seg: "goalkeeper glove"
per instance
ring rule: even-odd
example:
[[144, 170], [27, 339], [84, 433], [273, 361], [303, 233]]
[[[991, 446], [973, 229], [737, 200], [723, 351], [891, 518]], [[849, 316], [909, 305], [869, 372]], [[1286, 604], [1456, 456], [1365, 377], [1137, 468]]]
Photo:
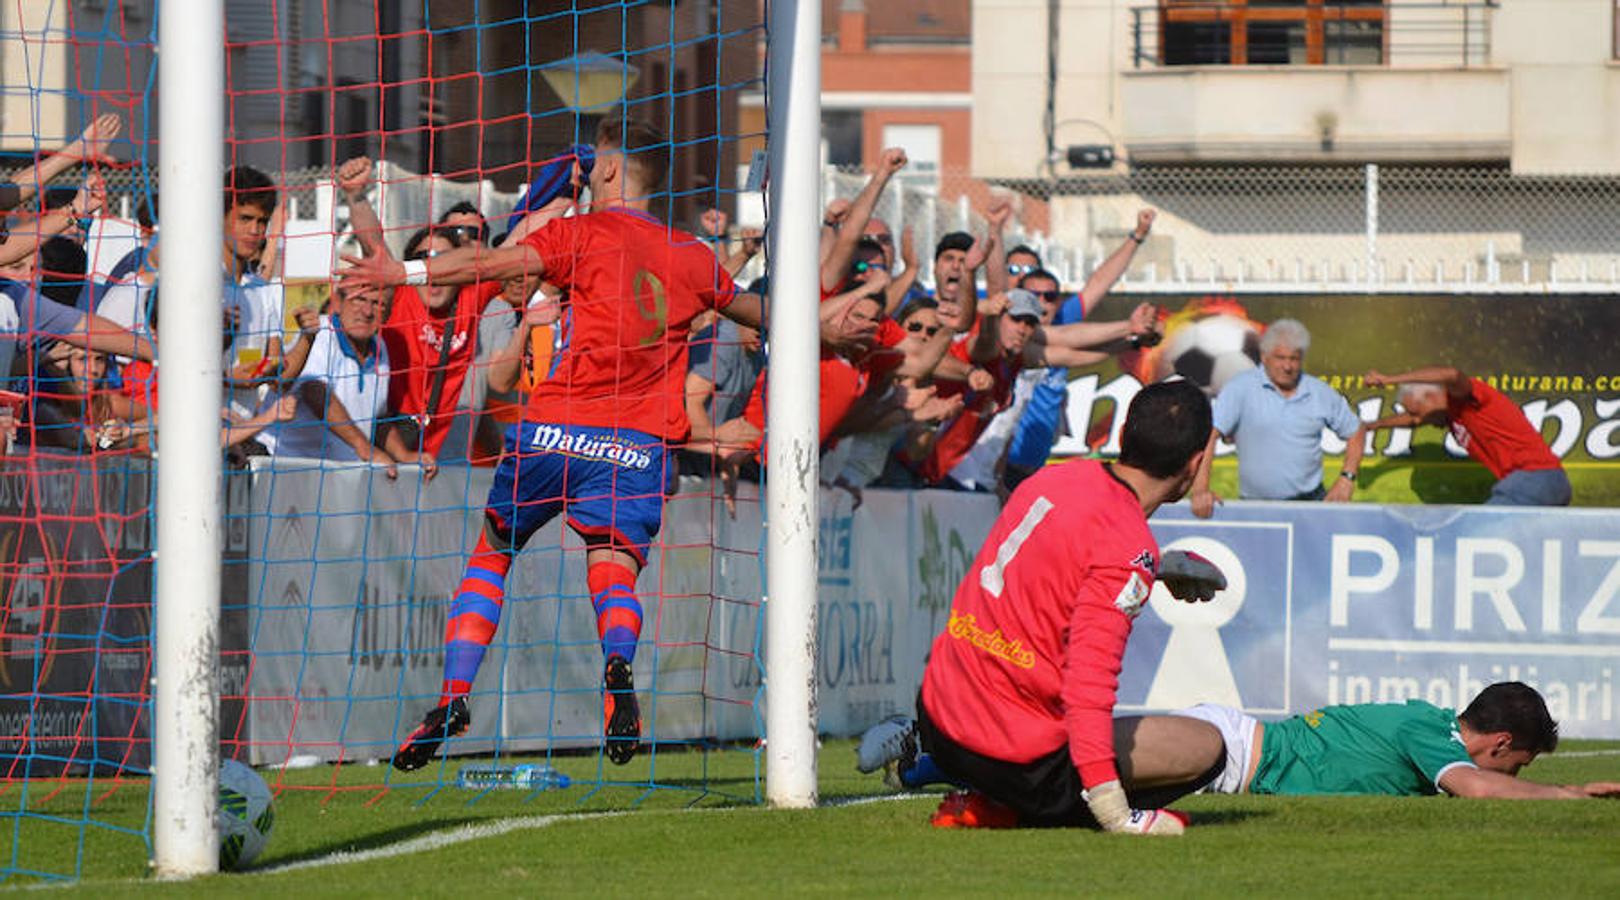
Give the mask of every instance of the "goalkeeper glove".
[[1083, 796], [1090, 810], [1103, 829], [1110, 832], [1143, 835], [1179, 835], [1185, 832], [1186, 821], [1181, 815], [1165, 810], [1132, 810], [1120, 782], [1116, 779], [1103, 783], [1084, 791]]
[[1227, 587], [1226, 578], [1219, 568], [1202, 556], [1187, 551], [1171, 550], [1162, 554], [1156, 578], [1164, 583], [1173, 596], [1179, 600], [1203, 602], [1211, 600], [1217, 592]]

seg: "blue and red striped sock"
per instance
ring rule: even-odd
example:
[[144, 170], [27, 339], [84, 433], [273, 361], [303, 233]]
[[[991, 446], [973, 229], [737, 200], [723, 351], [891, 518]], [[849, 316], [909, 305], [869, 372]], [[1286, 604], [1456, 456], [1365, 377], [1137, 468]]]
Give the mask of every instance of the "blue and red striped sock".
[[597, 626], [604, 657], [618, 655], [633, 663], [641, 628], [642, 608], [634, 590], [637, 573], [617, 562], [598, 562], [588, 567], [588, 583], [597, 619]]
[[498, 627], [504, 599], [506, 577], [512, 563], [512, 552], [492, 548], [486, 535], [480, 533], [478, 542], [469, 560], [451, 608], [445, 635], [446, 654], [440, 704], [469, 693], [486, 651]]

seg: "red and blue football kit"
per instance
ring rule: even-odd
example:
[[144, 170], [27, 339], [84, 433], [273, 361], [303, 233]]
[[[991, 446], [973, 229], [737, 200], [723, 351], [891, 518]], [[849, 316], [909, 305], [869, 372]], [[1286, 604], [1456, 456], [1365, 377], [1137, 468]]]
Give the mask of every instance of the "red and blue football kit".
[[645, 561], [646, 547], [659, 530], [666, 483], [665, 444], [683, 442], [690, 429], [683, 402], [689, 325], [699, 313], [728, 306], [737, 289], [710, 249], [696, 239], [636, 210], [617, 209], [553, 221], [525, 239], [542, 260], [546, 280], [564, 289], [570, 298], [567, 343], [550, 377], [532, 392], [522, 424], [508, 432], [508, 445], [491, 490], [490, 512], [518, 546], [566, 505], [570, 526], [588, 538], [601, 538]]
[[[1112, 715], [1123, 656], [1134, 618], [1150, 595], [1159, 552], [1135, 492], [1101, 462], [1082, 460], [1043, 469], [1023, 482], [1009, 500], [954, 597], [946, 630], [934, 640], [921, 688], [922, 715], [949, 740], [977, 755], [1013, 764], [1031, 763], [1066, 749], [1067, 759], [1086, 788], [1117, 778], [1112, 738]], [[973, 785], [1005, 803], [992, 785]]]
[[[658, 532], [670, 469], [666, 464], [666, 444], [682, 442], [690, 430], [683, 403], [689, 325], [702, 311], [727, 307], [737, 288], [708, 246], [640, 211], [617, 208], [553, 221], [524, 239], [543, 262], [545, 280], [561, 287], [569, 298], [566, 348], [559, 352], [551, 377], [534, 388], [522, 421], [509, 429], [487, 502], [486, 516], [511, 549], [497, 549], [481, 536], [452, 609], [448, 629], [443, 701], [467, 693], [498, 623], [511, 556], [542, 526], [563, 512], [570, 527], [592, 544], [626, 552], [644, 566], [649, 545]], [[592, 563], [588, 575], [604, 656], [633, 660], [641, 626], [641, 607], [633, 590], [638, 572], [614, 562]]]
[[687, 340], [691, 321], [703, 311], [728, 307], [737, 290], [709, 246], [643, 212], [621, 208], [553, 221], [525, 239], [543, 261], [546, 280], [564, 289], [570, 298], [571, 321], [566, 350], [551, 377], [531, 394], [527, 419], [613, 429], [631, 429], [678, 444], [691, 429], [685, 413], [684, 383], [687, 367]]

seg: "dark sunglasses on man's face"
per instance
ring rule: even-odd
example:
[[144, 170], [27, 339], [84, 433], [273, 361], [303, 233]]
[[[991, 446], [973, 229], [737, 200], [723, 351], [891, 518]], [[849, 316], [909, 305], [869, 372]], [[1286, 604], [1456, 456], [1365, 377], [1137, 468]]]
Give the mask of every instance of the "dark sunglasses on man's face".
[[1064, 299], [1064, 293], [1059, 290], [1049, 290], [1047, 291], [1041, 291], [1033, 292], [1044, 301], [1050, 303], [1058, 302]]
[[462, 241], [475, 241], [481, 244], [486, 242], [488, 233], [487, 227], [466, 225], [448, 227], [441, 230], [451, 236], [453, 240]]
[[927, 337], [933, 337], [940, 330], [941, 326], [937, 325], [930, 326], [918, 321], [914, 321], [906, 324], [906, 330], [910, 333], [922, 333]]
[[858, 275], [863, 274], [872, 269], [879, 267], [879, 263], [874, 261], [857, 261], [852, 264], [852, 270], [853, 274]]

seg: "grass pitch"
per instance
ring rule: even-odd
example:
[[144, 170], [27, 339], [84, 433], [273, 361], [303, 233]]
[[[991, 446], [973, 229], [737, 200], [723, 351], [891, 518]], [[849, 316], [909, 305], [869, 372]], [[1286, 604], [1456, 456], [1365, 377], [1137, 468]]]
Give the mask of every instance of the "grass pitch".
[[[160, 892], [180, 896], [514, 896], [634, 893], [664, 895], [856, 894], [1035, 895], [1388, 895], [1615, 896], [1620, 890], [1620, 801], [1528, 802], [1385, 798], [1192, 797], [1176, 805], [1194, 815], [1193, 829], [1182, 839], [1138, 839], [1081, 831], [939, 831], [926, 824], [939, 795], [890, 796], [877, 777], [855, 774], [851, 741], [828, 742], [821, 755], [822, 809], [773, 811], [736, 800], [752, 795], [756, 756], [745, 751], [658, 754], [658, 781], [692, 789], [649, 791], [638, 785], [582, 786], [534, 795], [495, 791], [476, 800], [452, 787], [429, 793], [435, 769], [378, 790], [384, 770], [359, 765], [282, 774], [274, 836], [258, 870], [173, 884], [146, 878], [144, 839], [97, 829], [87, 836], [84, 880], [66, 890], [103, 896]], [[1620, 742], [1572, 742], [1527, 770], [1529, 778], [1548, 781], [1620, 780]], [[61, 871], [73, 857], [78, 828], [22, 819], [19, 862]], [[145, 785], [130, 783], [96, 805], [95, 818], [139, 828], [145, 816]], [[86, 796], [82, 782], [65, 782], [56, 797], [30, 808], [76, 819]], [[599, 764], [593, 756], [560, 760], [570, 775], [594, 779]], [[610, 776], [648, 777], [644, 757]], [[732, 796], [700, 791], [705, 765], [709, 784]]]
[[[1353, 499], [1356, 503], [1480, 505], [1488, 498], [1496, 480], [1486, 468], [1470, 459], [1452, 459], [1441, 449], [1445, 435], [1437, 429], [1423, 428], [1413, 438], [1413, 455], [1393, 458], [1369, 454], [1362, 462]], [[1574, 460], [1562, 463], [1572, 486], [1574, 508], [1620, 507], [1620, 478], [1615, 477], [1615, 463]], [[1239, 497], [1236, 455], [1217, 458], [1212, 464], [1211, 489], [1226, 500]], [[1324, 461], [1324, 486], [1332, 487], [1342, 466], [1342, 456], [1329, 456]]]

